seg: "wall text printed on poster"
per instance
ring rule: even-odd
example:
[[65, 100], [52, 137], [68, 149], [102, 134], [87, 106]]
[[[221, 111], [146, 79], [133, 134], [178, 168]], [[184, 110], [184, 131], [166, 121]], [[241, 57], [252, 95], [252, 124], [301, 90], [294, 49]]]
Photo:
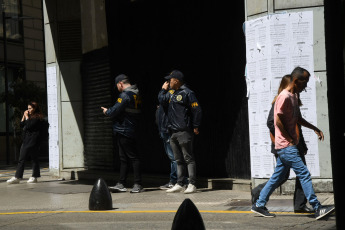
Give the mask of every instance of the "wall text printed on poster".
[[48, 112], [49, 132], [49, 169], [59, 169], [59, 146], [58, 113], [57, 81], [57, 76], [56, 67], [54, 66], [52, 67], [47, 67], [47, 94], [48, 108]]

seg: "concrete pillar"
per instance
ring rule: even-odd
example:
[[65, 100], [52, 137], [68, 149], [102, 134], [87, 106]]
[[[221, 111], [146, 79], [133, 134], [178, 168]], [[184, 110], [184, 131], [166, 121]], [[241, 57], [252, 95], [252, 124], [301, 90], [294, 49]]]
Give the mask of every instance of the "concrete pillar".
[[82, 80], [80, 70], [80, 66], [82, 59], [82, 54], [98, 49], [102, 48], [108, 45], [108, 39], [106, 27], [105, 4], [103, 0], [87, 0], [83, 1], [75, 0], [49, 0], [44, 2], [45, 39], [46, 51], [46, 67], [56, 67], [58, 115], [58, 135], [59, 159], [58, 168], [50, 167], [54, 175], [68, 179], [78, 174], [72, 172], [84, 169], [83, 119], [82, 108], [83, 101], [82, 96]]
[[[49, 135], [58, 139], [50, 143], [50, 170], [54, 176], [64, 177], [69, 180], [74, 175], [73, 171], [84, 169], [84, 164], [83, 125], [82, 102], [82, 84], [80, 72], [81, 53], [80, 4], [79, 0], [64, 0], [60, 1], [52, 0], [47, 1], [43, 1], [44, 7], [44, 23], [45, 35], [46, 57], [46, 68], [53, 67], [56, 71], [57, 112], [58, 110], [57, 119], [54, 123], [56, 130], [51, 130], [58, 135]], [[58, 153], [54, 154], [51, 150], [54, 149], [54, 144], [58, 149]], [[48, 84], [48, 100], [49, 98], [49, 86]]]
[[[59, 70], [54, 43], [54, 38], [56, 34], [56, 27], [53, 23], [53, 19], [52, 14], [48, 15], [46, 1], [43, 1], [44, 30], [45, 34], [45, 41], [46, 61], [45, 65], [46, 69], [51, 68], [55, 69], [55, 74], [49, 77], [56, 81], [56, 85], [51, 85], [47, 84], [47, 89], [48, 99], [47, 103], [48, 111], [48, 122], [50, 123], [49, 134], [50, 132], [49, 145], [49, 165], [50, 173], [54, 176], [58, 177], [61, 166], [61, 147], [62, 145], [60, 132], [61, 128], [60, 124], [61, 119], [61, 115], [59, 112], [61, 109], [60, 103], [58, 103], [60, 96], [60, 82], [58, 76]], [[56, 105], [57, 116], [52, 121], [52, 112], [50, 108], [53, 104], [49, 97], [50, 91], [54, 87], [56, 90], [56, 100], [54, 100], [54, 105]], [[54, 140], [52, 134], [52, 130], [54, 133]], [[54, 148], [56, 152], [53, 152], [52, 148]]]

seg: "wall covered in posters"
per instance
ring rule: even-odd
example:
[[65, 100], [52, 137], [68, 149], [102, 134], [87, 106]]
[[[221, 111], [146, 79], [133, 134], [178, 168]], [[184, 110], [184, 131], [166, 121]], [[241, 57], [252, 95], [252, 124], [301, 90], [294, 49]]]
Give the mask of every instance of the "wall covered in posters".
[[[271, 142], [268, 128], [266, 124], [268, 114], [271, 108], [271, 103], [277, 93], [281, 79], [285, 74], [290, 74], [295, 67], [299, 66], [308, 70], [312, 75], [305, 92], [302, 92], [300, 96], [303, 104], [300, 108], [302, 116], [313, 125], [317, 126], [316, 105], [316, 93], [314, 69], [313, 42], [313, 11], [305, 11], [301, 12], [273, 14], [245, 22], [246, 46], [246, 55], [247, 63], [246, 70], [248, 97], [251, 163], [251, 173], [253, 178], [269, 178], [273, 173], [275, 165], [275, 159], [271, 151]], [[309, 150], [306, 156], [307, 166], [313, 176], [320, 176], [319, 157], [317, 139], [313, 131], [302, 127], [303, 133]], [[290, 177], [295, 177], [295, 173], [291, 172]]]

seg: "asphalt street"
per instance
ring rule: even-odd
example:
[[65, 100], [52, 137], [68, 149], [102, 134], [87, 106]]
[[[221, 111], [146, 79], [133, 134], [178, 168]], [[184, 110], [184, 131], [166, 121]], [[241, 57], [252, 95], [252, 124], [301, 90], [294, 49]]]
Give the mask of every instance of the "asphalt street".
[[[90, 211], [88, 206], [91, 191], [95, 181], [90, 180], [80, 181], [68, 181], [50, 177], [48, 168], [41, 168], [42, 176], [37, 184], [27, 184], [26, 180], [30, 177], [31, 170], [25, 170], [24, 179], [20, 184], [7, 185], [6, 180], [14, 175], [15, 167], [1, 167], [0, 172], [0, 229], [126, 229], [171, 229], [172, 223], [177, 210], [183, 201], [187, 198], [191, 199], [201, 214], [206, 229], [336, 229], [335, 214], [321, 220], [316, 221], [311, 214], [296, 214], [292, 211], [292, 195], [272, 195], [266, 207], [272, 212], [276, 214], [276, 218], [263, 218], [251, 212], [250, 192], [231, 190], [213, 190], [206, 188], [198, 188], [197, 193], [191, 194], [178, 193], [168, 194], [157, 187], [145, 187], [145, 192], [136, 194], [128, 192], [122, 193], [112, 193], [113, 210], [104, 211]], [[323, 205], [330, 205], [334, 204], [333, 194], [320, 192], [317, 196]]]

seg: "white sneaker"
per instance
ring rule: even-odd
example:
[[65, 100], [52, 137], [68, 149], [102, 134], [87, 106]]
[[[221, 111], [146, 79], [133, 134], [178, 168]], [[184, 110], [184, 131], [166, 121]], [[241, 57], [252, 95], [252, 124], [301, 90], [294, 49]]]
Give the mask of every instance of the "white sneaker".
[[37, 178], [35, 177], [30, 177], [28, 181], [26, 182], [29, 183], [37, 183]]
[[183, 187], [176, 183], [171, 189], [166, 190], [167, 193], [181, 192], [183, 189]]
[[196, 191], [196, 186], [192, 185], [194, 184], [189, 184], [187, 188], [184, 192], [186, 194], [191, 193], [195, 193]]
[[10, 178], [12, 179], [7, 180], [7, 183], [10, 184], [19, 184], [20, 183], [20, 179], [15, 177]]

